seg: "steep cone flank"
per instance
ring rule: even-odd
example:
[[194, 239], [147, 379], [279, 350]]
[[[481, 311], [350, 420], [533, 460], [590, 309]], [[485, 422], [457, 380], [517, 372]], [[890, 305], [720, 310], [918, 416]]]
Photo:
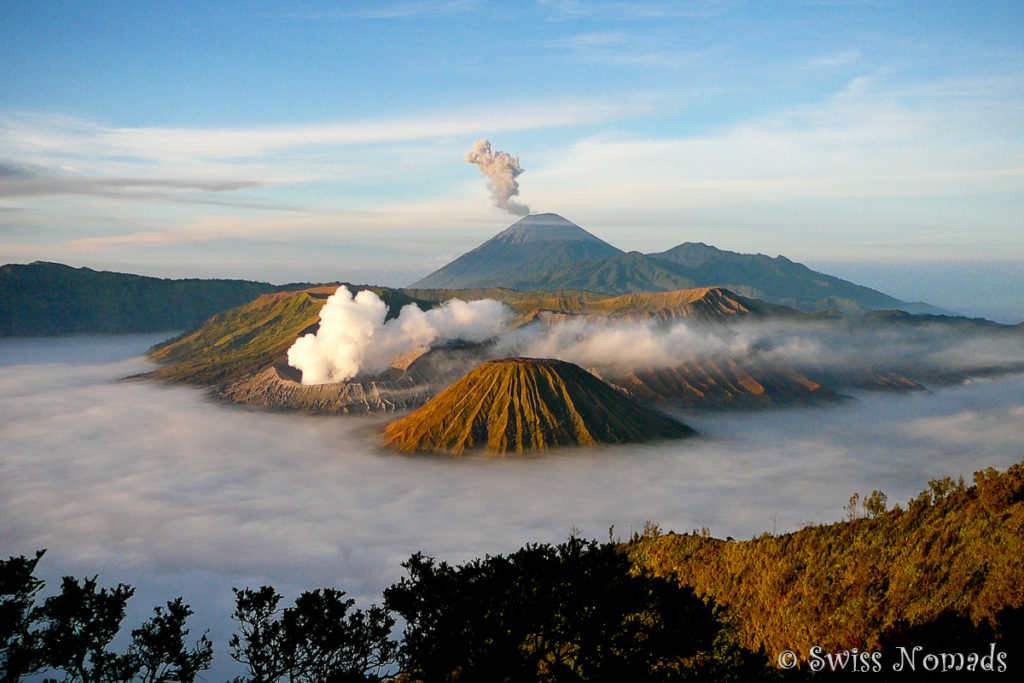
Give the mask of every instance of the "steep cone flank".
[[481, 245], [412, 285], [413, 288], [462, 288], [491, 287], [494, 282], [506, 287], [523, 270], [533, 271], [539, 268], [558, 268], [569, 263], [612, 257], [624, 253], [557, 214], [539, 214], [525, 217]]
[[405, 451], [449, 451], [457, 455], [466, 449], [481, 448], [498, 453], [517, 452], [563, 446], [637, 442], [692, 435], [692, 429], [664, 415], [640, 406], [578, 366], [567, 362], [550, 359], [509, 358], [485, 362], [439, 394], [414, 413], [389, 425], [383, 432], [388, 446]]

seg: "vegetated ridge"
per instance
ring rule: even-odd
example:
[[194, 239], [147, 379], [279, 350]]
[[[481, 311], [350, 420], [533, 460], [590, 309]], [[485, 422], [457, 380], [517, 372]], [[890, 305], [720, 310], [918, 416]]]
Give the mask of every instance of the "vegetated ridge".
[[[320, 308], [335, 288], [331, 286], [266, 295], [234, 310], [215, 316], [196, 330], [156, 346], [149, 356], [166, 365], [141, 377], [209, 386], [223, 400], [277, 410], [297, 410], [316, 414], [365, 413], [414, 408], [484, 360], [495, 357], [486, 345], [443, 345], [380, 374], [327, 385], [301, 385], [301, 373], [287, 365], [286, 351], [298, 336], [317, 330]], [[588, 316], [598, 322], [612, 318], [668, 320], [691, 318], [709, 323], [777, 315], [807, 317], [801, 312], [737, 296], [714, 287], [688, 292], [653, 293], [611, 298], [580, 292], [522, 292], [506, 289], [470, 290], [395, 290], [371, 287], [389, 306], [389, 316], [395, 316], [403, 305], [413, 302], [425, 309], [454, 296], [466, 299], [485, 297], [505, 301], [517, 314], [516, 325], [544, 325], [576, 316]], [[638, 369], [634, 372], [609, 372], [596, 368], [587, 369], [639, 401], [668, 401], [679, 406], [715, 409], [806, 405], [835, 400], [837, 395], [793, 368], [779, 370], [744, 359], [719, 359], [708, 363], [682, 358], [677, 366], [665, 369]], [[354, 291], [364, 287], [348, 286]]]
[[303, 285], [278, 286], [261, 282], [219, 279], [168, 279], [72, 267], [60, 264], [39, 261], [29, 264], [8, 264], [0, 267], [0, 336], [41, 336], [83, 333], [98, 334], [150, 332], [191, 328], [214, 314], [243, 304], [262, 294]]
[[[156, 345], [149, 353], [150, 358], [167, 365], [143, 376], [170, 381], [209, 385], [239, 378], [262, 370], [268, 366], [286, 361], [286, 352], [299, 336], [316, 330], [319, 324], [319, 313], [327, 298], [337, 289], [337, 285], [324, 285], [301, 290], [266, 294], [233, 309], [213, 316], [195, 329]], [[388, 305], [389, 317], [396, 316], [401, 307], [409, 303], [418, 303], [429, 308], [431, 302], [420, 302], [388, 288], [348, 285], [352, 293], [368, 288], [378, 294]]]
[[680, 290], [707, 287], [721, 287], [752, 298], [811, 311], [834, 309], [847, 312], [881, 309], [900, 309], [915, 313], [950, 313], [927, 304], [903, 301], [873, 289], [816, 271], [783, 257], [729, 252], [701, 243], [685, 243], [659, 253], [623, 252], [556, 214], [540, 214], [525, 217], [486, 242], [415, 283], [411, 288], [506, 287], [523, 290], [583, 290], [612, 294]]
[[445, 451], [458, 455], [469, 449], [482, 449], [495, 453], [519, 452], [566, 446], [628, 443], [689, 436], [693, 430], [672, 418], [640, 406], [575, 364], [552, 359], [506, 358], [483, 363], [411, 414], [388, 425], [384, 431], [386, 445], [407, 452], [432, 452]]
[[[152, 359], [168, 365], [144, 375], [152, 378], [196, 384], [212, 384], [241, 378], [286, 360], [286, 352], [299, 336], [316, 330], [319, 323], [319, 310], [338, 285], [327, 285], [300, 290], [263, 295], [232, 310], [213, 316], [196, 329], [157, 345], [148, 353]], [[509, 289], [439, 290], [397, 289], [347, 284], [352, 293], [369, 288], [388, 305], [388, 319], [397, 316], [403, 306], [412, 303], [425, 310], [453, 298], [468, 300], [491, 298], [504, 302], [518, 314], [520, 324], [536, 319], [543, 312], [563, 313], [577, 315], [613, 315], [632, 318], [651, 317], [662, 319], [690, 317], [707, 318], [734, 315], [764, 315], [784, 309], [712, 289], [684, 292], [658, 293], [636, 297], [607, 298], [599, 294], [580, 292], [523, 292]]]
[[859, 496], [853, 496], [847, 509], [850, 521], [809, 527], [783, 535], [764, 534], [744, 543], [713, 538], [706, 534], [649, 534], [627, 546], [637, 569], [671, 577], [729, 609], [739, 642], [755, 651], [763, 646], [771, 659], [787, 648], [807, 655], [808, 648], [816, 644], [826, 652], [839, 652], [856, 647], [863, 651], [895, 644], [919, 645], [931, 638], [950, 640], [977, 631], [985, 640], [1007, 632], [1021, 636], [1024, 616], [1024, 463], [1017, 463], [1002, 474], [991, 468], [975, 473], [973, 486], [947, 478], [930, 482], [929, 489], [907, 504], [887, 509], [885, 495], [876, 491], [858, 504]]
[[[226, 313], [216, 315], [195, 330], [154, 347], [149, 356], [166, 365], [142, 377], [207, 386], [222, 400], [277, 410], [325, 414], [382, 412], [416, 407], [483, 361], [496, 356], [486, 344], [437, 346], [418, 357], [406, 357], [384, 373], [326, 385], [302, 385], [300, 372], [287, 365], [286, 352], [298, 337], [318, 329], [320, 308], [336, 287], [332, 285], [266, 295]], [[643, 402], [665, 402], [688, 409], [770, 408], [835, 402], [843, 390], [922, 391], [921, 381], [941, 384], [983, 374], [1002, 374], [1014, 368], [942, 368], [941, 372], [925, 367], [787, 367], [750, 357], [681, 357], [669, 367], [587, 367], [588, 371]], [[470, 300], [488, 297], [506, 302], [516, 312], [515, 325], [552, 325], [578, 318], [597, 325], [620, 319], [671, 323], [679, 318], [713, 326], [748, 320], [781, 320], [838, 326], [889, 326], [900, 329], [915, 325], [920, 315], [869, 313], [853, 318], [808, 313], [744, 297], [720, 288], [610, 296], [576, 291], [528, 292], [499, 288], [462, 290], [397, 289], [348, 285], [350, 290], [371, 289], [389, 305], [388, 317], [396, 317], [401, 307], [412, 302], [424, 310], [454, 297]], [[959, 318], [933, 317], [928, 326], [949, 326], [951, 333], [996, 332], [1019, 338], [1018, 328]], [[524, 351], [515, 349], [501, 355], [524, 355]]]

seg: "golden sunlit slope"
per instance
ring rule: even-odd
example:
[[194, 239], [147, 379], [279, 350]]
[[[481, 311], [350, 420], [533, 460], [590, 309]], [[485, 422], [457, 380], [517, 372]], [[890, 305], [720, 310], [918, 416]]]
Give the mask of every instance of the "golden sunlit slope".
[[623, 389], [636, 399], [648, 402], [668, 401], [674, 405], [691, 409], [722, 409], [786, 407], [838, 402], [841, 396], [792, 367], [775, 367], [747, 358], [723, 358], [692, 359], [669, 367], [640, 368], [623, 372], [610, 371], [601, 376], [614, 385]]
[[628, 545], [628, 552], [639, 569], [674, 578], [731, 611], [741, 644], [756, 651], [763, 646], [771, 658], [787, 648], [806, 654], [809, 647], [816, 644], [829, 653], [856, 647], [865, 650], [907, 641], [914, 646], [914, 634], [942, 628], [951, 633], [985, 624], [997, 633], [1022, 628], [1024, 597], [1024, 463], [1000, 473], [991, 468], [975, 473], [972, 487], [948, 478], [929, 482], [929, 489], [903, 507], [886, 509], [884, 496], [874, 492], [857, 506], [854, 498], [848, 508], [850, 521], [809, 527], [784, 535], [765, 534], [746, 542], [725, 541], [700, 534], [650, 535]]
[[[168, 365], [145, 375], [162, 380], [210, 385], [258, 374], [272, 365], [284, 363], [287, 350], [299, 336], [317, 329], [320, 309], [337, 285], [263, 295], [248, 303], [210, 318], [195, 330], [155, 347], [149, 354], [152, 359]], [[366, 288], [378, 294], [388, 306], [390, 316], [396, 316], [403, 306], [412, 303], [425, 310], [438, 303], [454, 298], [469, 300], [493, 298], [507, 304], [520, 314], [535, 314], [540, 310], [579, 315], [675, 318], [692, 316], [709, 319], [750, 313], [768, 315], [777, 309], [790, 310], [737, 296], [717, 288], [605, 298], [583, 292], [523, 292], [499, 289], [465, 290], [398, 290], [382, 287], [348, 287], [353, 293]]]
[[807, 317], [804, 313], [787, 307], [741, 296], [721, 287], [705, 287], [701, 288], [664, 292], [644, 292], [585, 302], [581, 311], [586, 313], [630, 317], [647, 317], [665, 320], [679, 318], [690, 318], [702, 320], [720, 320], [727, 317], [751, 315], [758, 317], [776, 316], [795, 317]]
[[[319, 313], [327, 298], [337, 289], [337, 284], [263, 295], [246, 304], [210, 318], [195, 330], [156, 346], [148, 353], [151, 359], [168, 365], [143, 376], [170, 381], [210, 385], [256, 374], [273, 365], [286, 362], [286, 352], [299, 336], [315, 330], [319, 323]], [[394, 315], [406, 304], [415, 302], [428, 309], [431, 304], [413, 299], [399, 292], [386, 288], [348, 285], [352, 293], [368, 288], [378, 294], [389, 306], [389, 315]]]
[[664, 415], [640, 406], [578, 366], [563, 361], [544, 359], [511, 358], [485, 362], [440, 393], [415, 412], [389, 425], [384, 433], [387, 445], [403, 451], [447, 451], [458, 455], [467, 449], [483, 449], [496, 453], [520, 452], [553, 447], [636, 442], [688, 436], [694, 432], [690, 428]]

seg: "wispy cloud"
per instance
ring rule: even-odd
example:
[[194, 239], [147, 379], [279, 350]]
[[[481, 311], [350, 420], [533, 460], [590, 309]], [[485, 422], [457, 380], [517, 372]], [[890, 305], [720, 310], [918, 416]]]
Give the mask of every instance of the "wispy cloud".
[[[129, 196], [136, 199], [182, 200], [184, 193], [221, 193], [306, 182], [333, 182], [402, 171], [410, 162], [404, 151], [395, 154], [395, 162], [383, 165], [371, 150], [376, 147], [394, 147], [411, 143], [426, 144], [504, 132], [564, 128], [598, 123], [642, 110], [644, 105], [565, 100], [530, 103], [417, 117], [314, 125], [211, 129], [138, 127], [113, 127], [70, 117], [41, 114], [9, 114], [0, 119], [0, 146], [9, 160], [0, 160], [0, 198], [61, 195]], [[366, 156], [377, 158], [376, 165], [352, 165]], [[454, 164], [462, 155], [452, 154]]]
[[[932, 104], [909, 106], [904, 98], [887, 93], [872, 77], [856, 78], [829, 100], [730, 126], [699, 136], [650, 139], [598, 136], [577, 143], [557, 154], [553, 163], [535, 173], [532, 181], [541, 188], [550, 187], [558, 178], [561, 195], [619, 196], [644, 206], [706, 205], [742, 201], [774, 201], [802, 198], [928, 196], [1021, 191], [1024, 185], [1024, 130], [1010, 119], [1019, 102], [1006, 103], [1004, 116], [990, 106], [975, 110], [970, 98], [944, 99], [941, 108]], [[994, 138], [983, 122], [1004, 117], [1010, 127]]]
[[285, 18], [318, 20], [329, 19], [363, 19], [380, 20], [443, 16], [478, 11], [481, 7], [481, 0], [419, 0], [421, 1], [390, 3], [374, 3], [373, 7], [354, 10], [341, 9], [322, 11], [294, 11], [279, 15]]
[[813, 67], [832, 67], [849, 65], [858, 62], [862, 56], [860, 49], [847, 49], [813, 59], [808, 64]]
[[641, 36], [622, 31], [601, 31], [564, 36], [543, 43], [544, 47], [566, 53], [572, 58], [580, 62], [606, 65], [672, 68], [691, 67], [708, 62], [709, 50], [685, 50], [667, 40], [657, 38], [649, 34]]
[[15, 150], [32, 154], [98, 157], [186, 162], [192, 160], [241, 159], [287, 149], [330, 146], [370, 145], [471, 135], [486, 131], [518, 131], [556, 128], [597, 123], [636, 111], [636, 107], [602, 101], [548, 101], [416, 117], [316, 125], [215, 129], [135, 127], [110, 127], [67, 117], [38, 115], [12, 117], [0, 122], [0, 140], [9, 155]]
[[180, 235], [168, 232], [147, 231], [123, 235], [119, 235], [78, 239], [69, 241], [66, 246], [76, 250], [89, 251], [108, 248], [112, 246], [133, 245], [153, 245], [175, 243], [183, 241]]
[[725, 0], [698, 0], [676, 1], [649, 0], [614, 2], [602, 1], [592, 2], [581, 0], [540, 0], [540, 5], [548, 10], [550, 19], [562, 20], [583, 19], [619, 20], [623, 21], [653, 19], [697, 17], [719, 15], [738, 3]]
[[259, 187], [264, 183], [253, 181], [185, 179], [109, 177], [105, 178], [85, 177], [49, 172], [44, 169], [28, 170], [28, 167], [9, 165], [5, 168], [18, 168], [16, 173], [5, 173], [0, 169], [0, 197], [21, 197], [60, 194], [74, 194], [108, 196], [132, 196], [136, 198], [163, 196], [165, 192], [193, 191], [210, 192], [224, 192]]

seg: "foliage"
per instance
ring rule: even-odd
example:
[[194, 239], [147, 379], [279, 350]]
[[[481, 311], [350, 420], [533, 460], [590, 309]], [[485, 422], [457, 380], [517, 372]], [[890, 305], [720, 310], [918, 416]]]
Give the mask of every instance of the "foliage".
[[[280, 608], [281, 596], [272, 588], [235, 590], [238, 632], [229, 642], [230, 655], [248, 670], [236, 683], [378, 681], [398, 665], [397, 681], [538, 681], [807, 680], [806, 669], [783, 672], [771, 663], [785, 648], [806, 654], [814, 644], [826, 652], [883, 650], [912, 645], [938, 652], [976, 652], [1024, 638], [1024, 466], [1022, 462], [1002, 474], [990, 468], [976, 473], [972, 485], [951, 478], [938, 479], [904, 507], [889, 508], [881, 491], [851, 498], [847, 521], [739, 542], [712, 538], [706, 529], [691, 535], [664, 534], [651, 524], [625, 544], [601, 544], [572, 537], [561, 545], [528, 545], [507, 556], [490, 556], [454, 567], [416, 553], [404, 565], [409, 575], [384, 591], [385, 606], [358, 611], [342, 591], [323, 589], [302, 593], [291, 608]], [[96, 578], [64, 578], [57, 593], [38, 602], [44, 583], [34, 576], [41, 552], [33, 558], [12, 557], [0, 564], [0, 683], [47, 677], [46, 681], [171, 683], [194, 681], [212, 662], [212, 646], [205, 634], [189, 647], [186, 623], [193, 611], [179, 598], [155, 609], [152, 617], [132, 632], [126, 650], [112, 649], [134, 589], [128, 586], [100, 587]], [[403, 641], [392, 642], [393, 612], [404, 620]]]
[[232, 658], [247, 667], [248, 676], [234, 679], [235, 683], [268, 683], [284, 679], [292, 683], [344, 683], [360, 681], [380, 681], [380, 672], [392, 663], [397, 645], [388, 638], [395, 620], [380, 607], [350, 611], [355, 601], [344, 598], [345, 593], [334, 589], [324, 589], [304, 592], [296, 599], [295, 606], [281, 610], [278, 606], [282, 596], [268, 585], [257, 589], [235, 589], [236, 609], [232, 616], [239, 624], [239, 632], [231, 637], [229, 644]]
[[[196, 329], [154, 347], [149, 354], [152, 359], [169, 365], [142, 376], [177, 382], [200, 384], [214, 384], [240, 378], [257, 372], [270, 365], [286, 362], [286, 352], [299, 336], [317, 330], [320, 310], [337, 286], [322, 286], [299, 291], [283, 292], [263, 295], [248, 303], [212, 317]], [[348, 285], [352, 293], [366, 289], [376, 292], [388, 306], [388, 317], [396, 316], [401, 307], [415, 302], [422, 308], [429, 308], [433, 304], [413, 299], [397, 291], [386, 288]]]
[[131, 643], [125, 653], [111, 651], [110, 645], [121, 629], [126, 604], [135, 590], [122, 583], [113, 588], [99, 588], [95, 577], [78, 580], [72, 577], [63, 577], [60, 592], [45, 599], [42, 605], [36, 605], [36, 597], [44, 583], [32, 575], [43, 551], [39, 551], [34, 559], [15, 557], [0, 561], [0, 611], [3, 641], [0, 659], [0, 681], [7, 683], [17, 681], [35, 673], [60, 674], [60, 678], [47, 677], [46, 681], [122, 683], [137, 681], [144, 683], [189, 683], [211, 666], [213, 646], [204, 634], [191, 649], [185, 642], [189, 632], [184, 623], [193, 611], [179, 598], [154, 610], [154, 616], [131, 633]]
[[34, 577], [34, 571], [44, 551], [39, 551], [34, 558], [12, 557], [5, 561], [0, 559], [0, 682], [5, 683], [20, 680], [21, 677], [38, 671], [42, 666], [36, 635], [31, 628], [38, 618], [35, 602], [37, 595], [44, 585], [42, 581]]
[[529, 545], [508, 556], [491, 556], [456, 567], [416, 554], [404, 565], [410, 575], [385, 591], [385, 604], [406, 620], [401, 660], [408, 680], [435, 681], [679, 681], [709, 665], [711, 646], [720, 627], [712, 608], [675, 582], [631, 572], [630, 561], [612, 545], [572, 538], [560, 545]]
[[990, 468], [975, 474], [972, 487], [948, 478], [931, 482], [928, 490], [909, 502], [906, 509], [886, 509], [884, 493], [876, 491], [864, 499], [858, 512], [856, 495], [848, 507], [848, 522], [808, 527], [792, 534], [763, 535], [747, 542], [724, 541], [700, 535], [673, 534], [634, 539], [627, 551], [638, 569], [672, 577], [728, 609], [740, 643], [751, 650], [763, 648], [773, 656], [785, 649], [804, 651], [816, 644], [828, 651], [902, 644], [910, 634], [948, 635], [950, 631], [933, 625], [969, 623], [980, 629], [990, 628], [995, 637], [1020, 637], [1019, 615], [1024, 602], [1024, 464], [1018, 464], [1001, 474]]

